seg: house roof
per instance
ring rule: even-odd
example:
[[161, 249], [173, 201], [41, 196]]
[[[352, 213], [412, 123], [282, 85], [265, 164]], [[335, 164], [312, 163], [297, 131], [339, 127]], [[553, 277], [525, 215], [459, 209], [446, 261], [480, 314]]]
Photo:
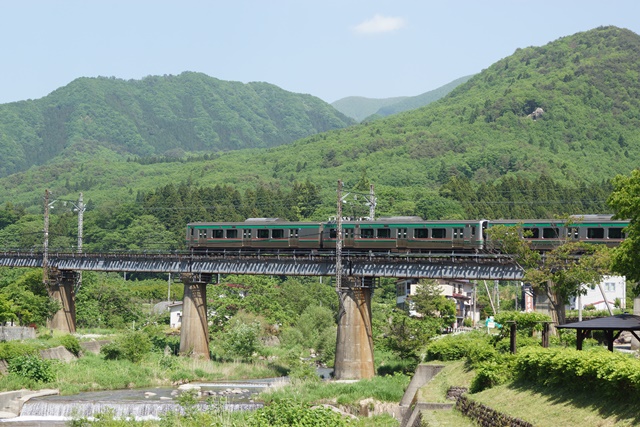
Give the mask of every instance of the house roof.
[[590, 330], [613, 330], [636, 331], [640, 331], [640, 316], [628, 314], [622, 314], [613, 316], [588, 320], [580, 322], [577, 322], [555, 326], [559, 328]]

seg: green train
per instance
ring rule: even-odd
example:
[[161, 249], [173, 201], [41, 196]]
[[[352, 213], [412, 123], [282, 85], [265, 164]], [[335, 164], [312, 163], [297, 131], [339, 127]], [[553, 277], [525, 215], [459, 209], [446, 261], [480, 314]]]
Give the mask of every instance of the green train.
[[[430, 252], [479, 252], [486, 248], [488, 241], [487, 229], [496, 226], [520, 226], [526, 239], [530, 240], [533, 248], [540, 251], [549, 250], [566, 241], [582, 241], [617, 246], [625, 237], [624, 229], [630, 222], [611, 219], [610, 215], [573, 216], [571, 220], [453, 220], [427, 221], [417, 217], [397, 217], [381, 218], [374, 221], [343, 221], [343, 249], [351, 251], [395, 252], [425, 253]], [[336, 221], [320, 222], [291, 222], [273, 218], [250, 218], [243, 222], [196, 222], [187, 224], [186, 241], [187, 247], [194, 252], [226, 250], [333, 250], [336, 246], [337, 225]]]

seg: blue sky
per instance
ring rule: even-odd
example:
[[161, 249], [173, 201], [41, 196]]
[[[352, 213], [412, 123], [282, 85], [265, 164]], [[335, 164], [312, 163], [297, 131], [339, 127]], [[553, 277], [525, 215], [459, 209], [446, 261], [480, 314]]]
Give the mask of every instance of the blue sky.
[[521, 47], [540, 46], [564, 36], [606, 25], [622, 26], [640, 34], [640, 0], [487, 0], [483, 1], [443, 0], [321, 0], [229, 0], [225, 1], [175, 0], [1, 0], [0, 5], [0, 38], [2, 45], [0, 76], [0, 103], [40, 98], [79, 77], [112, 76], [125, 79], [139, 79], [149, 75], [179, 74], [184, 71], [197, 71], [224, 80], [269, 82], [289, 91], [310, 94], [330, 102], [349, 96], [376, 98], [417, 95], [439, 87], [459, 77], [476, 73]]

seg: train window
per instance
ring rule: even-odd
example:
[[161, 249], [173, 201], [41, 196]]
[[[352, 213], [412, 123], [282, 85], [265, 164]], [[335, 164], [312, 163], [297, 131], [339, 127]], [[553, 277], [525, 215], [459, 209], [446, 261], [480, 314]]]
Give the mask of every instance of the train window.
[[223, 230], [219, 229], [215, 230], [212, 230], [212, 238], [220, 239], [223, 238]]
[[539, 229], [537, 228], [524, 228], [523, 231], [523, 237], [529, 239], [538, 239], [539, 237]]
[[337, 230], [335, 228], [331, 228], [329, 231], [329, 235], [330, 239], [336, 239], [337, 237]]
[[558, 238], [559, 236], [559, 229], [555, 227], [546, 227], [544, 228], [543, 229], [543, 238], [547, 239], [551, 239]]
[[374, 230], [372, 229], [361, 229], [360, 232], [361, 232], [360, 235], [361, 238], [373, 238], [374, 236]]
[[251, 239], [252, 237], [252, 230], [250, 229], [244, 229], [243, 232], [243, 238], [246, 239]]
[[290, 229], [289, 232], [289, 237], [292, 238], [298, 238], [299, 236], [299, 229]]
[[235, 229], [228, 229], [230, 230], [226, 230], [226, 238], [237, 238], [237, 230]]
[[613, 239], [623, 239], [624, 237], [623, 229], [621, 228], [609, 228], [608, 231], [608, 238]]
[[267, 229], [258, 229], [257, 231], [257, 235], [256, 237], [260, 239], [268, 239], [269, 237], [269, 230]]
[[355, 234], [355, 229], [351, 228], [350, 229], [346, 229], [344, 230], [345, 236], [345, 238], [353, 239]]
[[399, 228], [397, 231], [397, 237], [402, 239], [406, 239], [407, 237], [407, 229], [405, 228]]
[[473, 226], [471, 228], [471, 236], [475, 236], [476, 234], [476, 228], [477, 227]]
[[414, 232], [414, 238], [419, 239], [427, 239], [428, 237], [428, 229], [415, 229]]
[[200, 229], [199, 232], [199, 238], [202, 239], [206, 239], [207, 235], [207, 230]]
[[196, 229], [192, 228], [191, 227], [190, 232], [191, 237], [194, 237], [195, 235], [195, 230]]
[[446, 229], [442, 228], [433, 228], [432, 231], [432, 238], [445, 238], [446, 236]]
[[573, 239], [578, 239], [579, 235], [579, 229], [576, 227], [572, 227], [568, 228], [568, 238]]
[[587, 228], [587, 238], [590, 239], [603, 239], [604, 237], [604, 229], [602, 228]]
[[283, 239], [284, 237], [284, 230], [282, 229], [274, 229], [270, 232], [272, 232], [272, 238], [275, 239]]
[[391, 236], [391, 231], [389, 228], [386, 228], [382, 229], [378, 229], [377, 232], [377, 238], [390, 238]]

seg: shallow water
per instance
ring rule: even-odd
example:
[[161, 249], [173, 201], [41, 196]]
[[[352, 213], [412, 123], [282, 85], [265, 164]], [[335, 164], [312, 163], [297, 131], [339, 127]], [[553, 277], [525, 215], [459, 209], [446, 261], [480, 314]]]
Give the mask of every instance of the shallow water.
[[[159, 387], [155, 388], [87, 392], [69, 396], [46, 396], [32, 399], [25, 403], [19, 417], [0, 421], [5, 426], [35, 427], [40, 426], [63, 426], [67, 420], [84, 417], [90, 418], [102, 412], [113, 411], [116, 418], [130, 418], [139, 420], [150, 419], [158, 419], [163, 414], [170, 411], [182, 411], [175, 398], [180, 391], [176, 388]], [[263, 404], [254, 401], [255, 396], [273, 383], [275, 379], [217, 383], [191, 383], [188, 387], [199, 386], [203, 396], [209, 403], [201, 403], [202, 410], [209, 408], [209, 404], [220, 405], [231, 411], [257, 409]]]

